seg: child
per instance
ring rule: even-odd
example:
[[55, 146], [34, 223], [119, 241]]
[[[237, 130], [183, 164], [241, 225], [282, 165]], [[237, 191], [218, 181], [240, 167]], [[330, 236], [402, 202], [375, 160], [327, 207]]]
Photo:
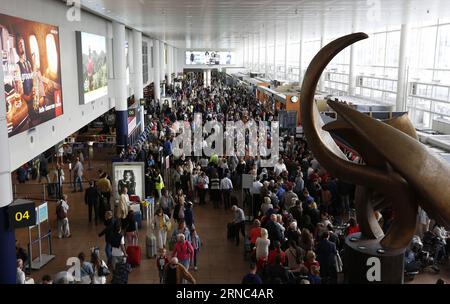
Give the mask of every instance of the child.
[[163, 283], [163, 275], [165, 267], [169, 262], [169, 260], [166, 254], [166, 249], [162, 248], [161, 250], [160, 248], [160, 253], [156, 260], [156, 265], [159, 273], [160, 283]]
[[194, 249], [194, 254], [193, 258], [194, 266], [194, 270], [196, 270], [198, 269], [197, 264], [197, 256], [199, 251], [202, 244], [200, 238], [197, 233], [195, 229], [192, 229], [191, 234], [191, 243]]
[[320, 267], [315, 265], [312, 265], [311, 268], [311, 272], [308, 277], [309, 280], [311, 284], [321, 284], [320, 269]]

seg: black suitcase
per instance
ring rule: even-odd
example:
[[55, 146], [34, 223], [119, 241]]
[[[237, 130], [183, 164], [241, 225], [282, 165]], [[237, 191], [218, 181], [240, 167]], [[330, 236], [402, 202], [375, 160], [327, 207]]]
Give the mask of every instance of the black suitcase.
[[233, 224], [232, 223], [228, 223], [227, 226], [227, 239], [234, 239], [235, 237], [235, 228]]

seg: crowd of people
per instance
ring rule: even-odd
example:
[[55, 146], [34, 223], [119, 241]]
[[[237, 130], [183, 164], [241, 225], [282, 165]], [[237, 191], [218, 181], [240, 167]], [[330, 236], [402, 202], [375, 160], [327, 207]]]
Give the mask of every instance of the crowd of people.
[[[213, 79], [211, 87], [204, 87], [200, 74], [190, 74], [183, 81], [182, 87], [167, 87], [167, 95], [172, 97], [173, 105], [154, 103], [148, 105], [147, 112], [150, 116], [144, 133], [135, 145], [123, 150], [119, 156], [121, 160], [145, 162], [145, 196], [156, 198], [156, 210], [152, 220], [157, 250], [156, 265], [161, 283], [196, 282], [189, 270], [199, 270], [198, 257], [202, 244], [199, 236], [194, 214], [194, 206], [209, 206], [233, 211], [233, 218], [228, 227], [228, 235], [238, 246], [242, 245], [250, 261], [250, 270], [241, 283], [290, 283], [313, 284], [336, 283], [344, 265], [340, 255], [346, 235], [359, 232], [353, 209], [355, 187], [329, 174], [320, 164], [308, 148], [308, 143], [302, 138], [281, 133], [279, 160], [274, 167], [262, 167], [260, 156], [220, 156], [216, 154], [201, 157], [189, 155], [175, 156], [173, 142], [177, 133], [173, 126], [176, 121], [186, 121], [195, 129], [194, 114], [200, 112], [204, 121], [276, 121], [280, 109], [271, 102], [262, 102], [243, 84], [227, 84], [226, 79], [220, 77]], [[95, 210], [95, 222], [102, 220], [106, 227], [98, 236], [105, 236], [107, 262], [101, 260], [97, 250], [92, 251], [90, 262], [85, 261], [84, 253], [79, 255], [84, 264], [83, 272], [90, 283], [105, 283], [108, 267], [114, 272], [118, 265], [126, 264], [127, 246], [136, 244], [138, 229], [126, 186], [121, 188], [119, 204], [114, 214], [110, 204], [112, 190], [108, 175], [100, 171], [98, 180], [87, 189], [85, 198], [91, 220], [93, 205]], [[376, 214], [380, 225], [385, 232], [389, 229], [394, 217], [389, 207]], [[242, 178], [244, 174], [250, 175], [253, 181], [250, 187], [242, 189]], [[60, 231], [62, 236], [71, 236], [62, 218]], [[244, 191], [244, 201], [240, 203], [235, 190]], [[80, 179], [74, 176], [74, 186], [78, 185]], [[360, 162], [359, 158], [350, 156], [351, 161]], [[245, 144], [248, 152], [249, 140], [247, 136]], [[101, 202], [102, 210], [95, 208]], [[251, 219], [251, 228], [245, 224]]]

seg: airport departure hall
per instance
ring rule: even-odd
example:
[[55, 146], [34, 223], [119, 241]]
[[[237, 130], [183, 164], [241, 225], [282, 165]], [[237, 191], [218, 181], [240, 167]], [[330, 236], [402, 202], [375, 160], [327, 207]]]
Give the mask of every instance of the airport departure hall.
[[[0, 0], [0, 47], [2, 53], [0, 119], [0, 284], [186, 284], [287, 284], [335, 285], [340, 284], [450, 284], [450, 0], [300, 0], [296, 1], [228, 0]], [[260, 291], [270, 299], [270, 289]]]

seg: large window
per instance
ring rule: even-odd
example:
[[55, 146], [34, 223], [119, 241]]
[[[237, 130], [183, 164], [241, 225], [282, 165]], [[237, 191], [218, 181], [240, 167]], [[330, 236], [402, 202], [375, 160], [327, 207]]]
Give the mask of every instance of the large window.
[[414, 124], [420, 128], [432, 128], [434, 120], [439, 119], [450, 120], [450, 99], [449, 95], [450, 89], [450, 24], [439, 21], [434, 25], [419, 26], [412, 29], [410, 35], [410, 55], [408, 79], [409, 83], [408, 90], [408, 97], [407, 106]]

